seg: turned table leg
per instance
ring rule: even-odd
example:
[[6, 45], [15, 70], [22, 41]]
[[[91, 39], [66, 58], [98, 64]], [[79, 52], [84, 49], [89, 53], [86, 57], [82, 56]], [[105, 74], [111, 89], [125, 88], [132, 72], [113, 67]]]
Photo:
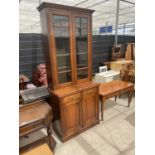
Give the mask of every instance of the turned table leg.
[[49, 143], [52, 150], [54, 150], [54, 149], [56, 145], [56, 143], [52, 135], [52, 123], [49, 123], [47, 126], [47, 132], [49, 140]]
[[104, 113], [105, 103], [105, 99], [102, 98], [101, 101], [101, 121], [105, 120], [104, 119], [104, 115], [103, 117]]
[[129, 107], [132, 99], [133, 91], [130, 91], [128, 94], [128, 107]]
[[117, 96], [115, 96], [115, 103], [117, 99]]

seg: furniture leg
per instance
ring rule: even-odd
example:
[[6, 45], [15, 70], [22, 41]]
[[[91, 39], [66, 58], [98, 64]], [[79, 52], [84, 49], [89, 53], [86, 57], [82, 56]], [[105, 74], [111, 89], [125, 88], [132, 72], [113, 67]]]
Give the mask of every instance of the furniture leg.
[[56, 145], [56, 143], [52, 135], [52, 123], [49, 123], [48, 127], [47, 125], [47, 132], [49, 140], [50, 147], [53, 151]]
[[105, 107], [104, 103], [105, 105], [105, 101], [102, 97], [101, 104], [101, 121], [105, 120], [104, 119], [104, 115], [103, 117], [104, 113], [104, 105]]
[[132, 99], [133, 91], [130, 91], [128, 94], [128, 107], [129, 107]]
[[115, 96], [115, 103], [117, 99], [117, 96]]

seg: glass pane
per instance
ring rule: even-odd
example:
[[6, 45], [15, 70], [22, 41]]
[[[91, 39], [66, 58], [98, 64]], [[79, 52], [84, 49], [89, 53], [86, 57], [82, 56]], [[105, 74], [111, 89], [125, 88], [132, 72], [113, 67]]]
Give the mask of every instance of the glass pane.
[[79, 37], [87, 37], [88, 33], [88, 30], [86, 29], [80, 28], [76, 28], [76, 36]]
[[88, 26], [88, 19], [86, 18], [82, 18], [84, 17], [80, 18], [82, 17], [76, 17], [75, 19], [75, 23], [76, 27], [81, 28], [87, 28]]
[[58, 71], [59, 72], [67, 70], [71, 70], [70, 63], [70, 56], [57, 56], [57, 59]]
[[88, 22], [87, 18], [81, 18], [81, 27], [83, 28], [87, 28], [88, 26]]
[[55, 37], [62, 37], [60, 38], [64, 37], [67, 38], [65, 37], [69, 37], [69, 29], [67, 28], [55, 27], [54, 29]]
[[53, 21], [55, 28], [56, 26], [59, 27], [68, 27], [69, 25], [69, 18], [67, 16], [63, 16], [55, 15], [53, 17]]
[[88, 69], [84, 69], [82, 70], [78, 70], [77, 75], [78, 73], [78, 79], [81, 79], [89, 77], [88, 76]]
[[80, 18], [78, 17], [76, 18], [75, 19], [75, 23], [76, 27], [80, 27]]
[[87, 38], [76, 38], [76, 50], [77, 64], [79, 66], [87, 67], [88, 63], [88, 45]]
[[[87, 18], [83, 18], [77, 17], [75, 19], [76, 26], [75, 30], [76, 36], [76, 51], [77, 67], [77, 71], [78, 79], [87, 78], [88, 76], [88, 35], [87, 22]], [[86, 28], [83, 28], [84, 27]]]
[[67, 81], [71, 81], [71, 72], [63, 72], [58, 74], [59, 82], [61, 83], [65, 83]]
[[[69, 18], [66, 16], [60, 16], [54, 15], [53, 20], [54, 18], [54, 24], [56, 27], [54, 27], [55, 40], [56, 52], [57, 59], [58, 73], [59, 83], [63, 83], [71, 81], [71, 71], [70, 54], [70, 42], [69, 27], [60, 27], [62, 26], [63, 26], [70, 26], [63, 21], [69, 21]], [[57, 27], [58, 25], [59, 27]]]

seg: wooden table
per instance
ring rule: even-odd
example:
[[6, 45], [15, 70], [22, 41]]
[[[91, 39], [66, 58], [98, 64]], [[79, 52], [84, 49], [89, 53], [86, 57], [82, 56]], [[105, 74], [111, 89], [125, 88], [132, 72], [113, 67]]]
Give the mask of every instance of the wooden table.
[[103, 122], [103, 116], [105, 101], [110, 98], [113, 97], [115, 97], [115, 101], [116, 101], [117, 95], [121, 95], [123, 93], [128, 92], [128, 106], [129, 108], [132, 97], [134, 89], [134, 84], [118, 80], [115, 80], [113, 81], [101, 84], [99, 88], [99, 97], [101, 101], [101, 119]]
[[56, 143], [52, 136], [52, 125], [51, 121], [53, 116], [52, 113], [52, 109], [48, 104], [47, 102], [43, 101], [40, 100], [40, 101], [33, 102], [22, 106], [20, 106], [19, 111], [19, 136], [22, 137], [27, 135], [31, 133], [46, 127], [47, 129], [48, 136], [50, 147], [53, 150], [56, 144]]

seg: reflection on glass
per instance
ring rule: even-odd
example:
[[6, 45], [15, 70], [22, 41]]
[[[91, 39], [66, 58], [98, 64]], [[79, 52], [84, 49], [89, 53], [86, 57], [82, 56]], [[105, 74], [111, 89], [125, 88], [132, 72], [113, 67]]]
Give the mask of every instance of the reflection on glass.
[[82, 70], [79, 69], [77, 73], [78, 75], [77, 74], [78, 78], [79, 79], [83, 79], [88, 77], [88, 69], [80, 69]]
[[53, 17], [54, 25], [55, 43], [56, 47], [57, 63], [58, 69], [58, 73], [59, 83], [63, 83], [71, 81], [71, 71], [70, 54], [70, 49], [69, 26], [69, 17], [65, 16], [54, 15]]
[[89, 27], [88, 26], [88, 19], [85, 17], [76, 17], [75, 19], [75, 23], [76, 27], [85, 28]]
[[58, 26], [63, 27], [69, 27], [69, 21], [68, 23], [69, 19], [67, 16], [54, 15], [53, 18], [54, 27], [55, 26], [60, 27]]
[[59, 73], [58, 76], [60, 84], [61, 83], [66, 83], [67, 81], [71, 81], [71, 72], [62, 72], [64, 73]]
[[77, 67], [77, 71], [78, 79], [80, 79], [87, 78], [88, 76], [88, 28], [87, 30], [88, 19], [86, 18], [76, 17], [75, 20], [76, 30], [75, 28], [76, 40], [76, 51]]
[[55, 37], [62, 37], [60, 38], [65, 37], [65, 38], [68, 37], [69, 39], [69, 29], [67, 28], [55, 27], [54, 29]]
[[87, 37], [88, 33], [87, 31], [89, 30], [81, 28], [76, 28], [76, 36], [79, 37]]

